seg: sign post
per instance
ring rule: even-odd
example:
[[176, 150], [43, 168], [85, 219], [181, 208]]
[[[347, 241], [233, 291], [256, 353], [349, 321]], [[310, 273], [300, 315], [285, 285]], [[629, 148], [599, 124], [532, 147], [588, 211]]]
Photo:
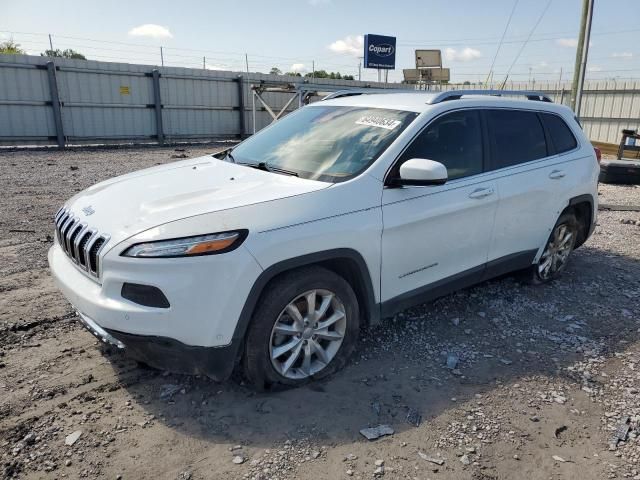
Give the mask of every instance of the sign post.
[[385, 70], [385, 78], [388, 78], [388, 70], [395, 69], [396, 47], [396, 37], [385, 36], [381, 35], [368, 34], [364, 36], [364, 68], [374, 68], [378, 70], [378, 81], [381, 81], [381, 70]]

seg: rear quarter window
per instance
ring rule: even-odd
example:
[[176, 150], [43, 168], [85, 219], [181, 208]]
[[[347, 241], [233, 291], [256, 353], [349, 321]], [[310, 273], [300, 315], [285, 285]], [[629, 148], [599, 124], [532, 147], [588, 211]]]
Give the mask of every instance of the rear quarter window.
[[542, 113], [541, 116], [543, 122], [548, 132], [554, 147], [555, 147], [555, 153], [558, 154], [572, 150], [577, 147], [577, 141], [571, 130], [562, 118], [554, 114]]

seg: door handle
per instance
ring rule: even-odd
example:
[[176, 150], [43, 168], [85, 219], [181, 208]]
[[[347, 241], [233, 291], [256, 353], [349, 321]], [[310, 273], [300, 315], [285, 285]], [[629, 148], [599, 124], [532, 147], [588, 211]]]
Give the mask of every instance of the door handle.
[[554, 171], [550, 172], [549, 177], [551, 179], [560, 179], [564, 177], [566, 175], [564, 171], [560, 170], [552, 170]]
[[469, 198], [478, 199], [479, 199], [492, 195], [495, 191], [491, 188], [479, 188], [468, 194]]

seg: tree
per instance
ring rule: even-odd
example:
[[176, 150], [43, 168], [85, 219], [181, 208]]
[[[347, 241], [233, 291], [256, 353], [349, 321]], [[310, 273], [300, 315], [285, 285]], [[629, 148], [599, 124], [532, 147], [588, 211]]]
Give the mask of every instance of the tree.
[[45, 50], [45, 52], [41, 53], [41, 56], [46, 57], [50, 57], [65, 58], [86, 60], [86, 57], [82, 54], [72, 49], [67, 49], [63, 51], [59, 49], [53, 50]]
[[351, 75], [343, 75], [339, 72], [328, 72], [324, 70], [316, 70], [318, 71], [306, 73], [305, 77], [312, 78], [310, 77], [317, 78], [342, 79], [345, 80], [354, 80], [354, 77]]
[[13, 41], [13, 38], [10, 39], [0, 43], [0, 54], [25, 54], [26, 52], [21, 48], [19, 44]]
[[282, 71], [277, 67], [272, 67], [269, 73], [273, 75], [282, 75]]
[[302, 76], [300, 72], [287, 72], [284, 74], [288, 76], [292, 76], [301, 77]]

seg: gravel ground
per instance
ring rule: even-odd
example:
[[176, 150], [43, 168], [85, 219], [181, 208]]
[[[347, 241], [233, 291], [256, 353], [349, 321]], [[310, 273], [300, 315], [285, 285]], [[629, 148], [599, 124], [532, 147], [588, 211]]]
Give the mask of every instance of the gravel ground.
[[[363, 334], [359, 349], [346, 369], [329, 379], [300, 389], [264, 394], [253, 393], [239, 377], [219, 385], [205, 378], [171, 375], [143, 368], [120, 354], [100, 346], [77, 322], [68, 304], [55, 289], [46, 266], [46, 252], [51, 243], [53, 212], [72, 194], [100, 180], [132, 170], [173, 161], [174, 155], [196, 156], [214, 151], [218, 146], [199, 147], [102, 150], [0, 152], [0, 188], [4, 194], [0, 216], [0, 474], [7, 478], [210, 479], [340, 479], [344, 478], [473, 479], [640, 478], [640, 225], [640, 212], [602, 211], [593, 237], [575, 255], [563, 278], [547, 286], [523, 286], [508, 276], [406, 311]], [[601, 202], [617, 204], [640, 204], [638, 187], [601, 186]], [[359, 429], [388, 424], [395, 433], [370, 442], [360, 435]]]

